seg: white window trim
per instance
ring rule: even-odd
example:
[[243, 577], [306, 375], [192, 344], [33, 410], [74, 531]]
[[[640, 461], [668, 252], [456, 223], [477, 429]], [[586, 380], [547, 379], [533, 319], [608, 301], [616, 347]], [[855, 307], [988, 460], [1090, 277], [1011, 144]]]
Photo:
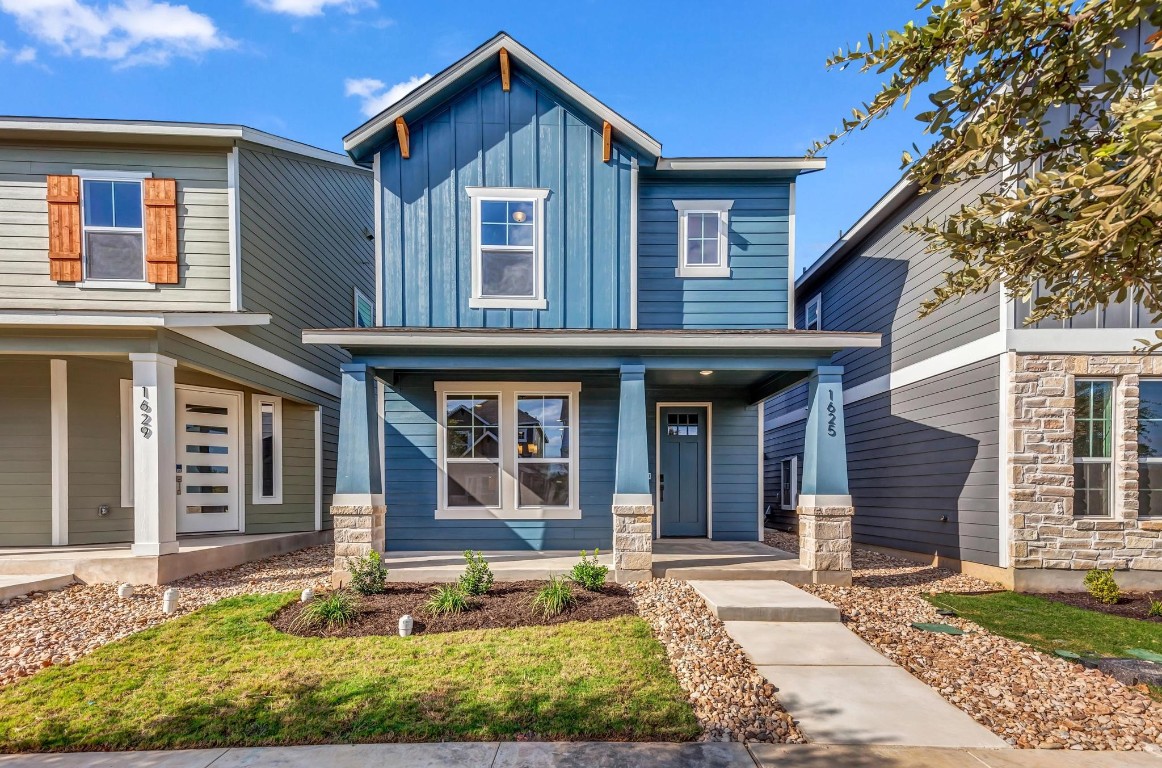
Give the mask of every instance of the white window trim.
[[[729, 212], [733, 205], [734, 200], [674, 200], [673, 204], [678, 213], [679, 232], [678, 243], [678, 265], [674, 275], [684, 278], [711, 278], [730, 277], [731, 273], [729, 262]], [[690, 265], [686, 263], [687, 253], [686, 243], [687, 239], [688, 215], [696, 213], [716, 213], [719, 217], [718, 246], [720, 264], [711, 266], [703, 265]]]
[[[548, 307], [545, 296], [545, 244], [544, 203], [551, 190], [538, 188], [492, 187], [465, 187], [471, 203], [471, 240], [472, 244], [471, 289], [469, 308], [544, 309]], [[535, 295], [531, 297], [486, 297], [482, 295], [481, 256], [480, 230], [481, 226], [481, 201], [511, 201], [515, 200], [532, 202], [534, 206], [534, 233], [533, 252], [534, 274], [533, 282]]]
[[[796, 509], [798, 493], [798, 455], [793, 455], [788, 457], [783, 457], [780, 461], [780, 508], [785, 511], [791, 511]], [[784, 464], [788, 459], [791, 463], [791, 480], [790, 484], [791, 496], [790, 504], [785, 503], [785, 501], [782, 497], [782, 480], [781, 475]]]
[[[252, 503], [256, 505], [271, 505], [283, 503], [283, 427], [282, 397], [254, 393], [251, 398], [252, 436]], [[270, 496], [261, 496], [262, 478], [262, 441], [261, 407], [268, 404], [273, 406], [273, 444], [274, 450], [273, 473], [273, 486], [274, 494]]]
[[[579, 404], [580, 382], [436, 382], [437, 426], [437, 508], [434, 515], [436, 520], [459, 520], [482, 519], [515, 520], [581, 519], [579, 492]], [[449, 508], [447, 502], [447, 477], [446, 444], [447, 440], [446, 401], [448, 396], [458, 394], [493, 395], [499, 396], [500, 430], [500, 464], [501, 480], [500, 507]], [[515, 418], [517, 398], [521, 396], [566, 395], [570, 401], [569, 425], [570, 505], [566, 507], [523, 507], [518, 505], [516, 438], [517, 427]]]
[[1073, 464], [1109, 464], [1110, 470], [1107, 475], [1107, 510], [1101, 514], [1092, 513], [1080, 515], [1073, 510], [1070, 516], [1080, 519], [1117, 519], [1115, 512], [1119, 505], [1115, 497], [1117, 485], [1116, 476], [1117, 465], [1116, 461], [1119, 451], [1118, 439], [1116, 433], [1120, 403], [1117, 394], [1118, 383], [1115, 378], [1098, 376], [1075, 376], [1072, 383], [1074, 407], [1074, 418], [1076, 422], [1077, 383], [1101, 382], [1110, 384], [1110, 455], [1106, 457], [1072, 457]]
[[370, 328], [376, 325], [377, 309], [375, 303], [357, 287], [353, 287], [353, 322], [352, 327], [359, 327], [359, 304], [361, 299], [370, 303], [372, 308], [371, 324]]
[[[77, 286], [83, 289], [131, 290], [156, 290], [157, 286], [147, 281], [145, 226], [144, 186], [142, 183], [142, 224], [141, 228], [107, 227], [89, 227], [84, 218], [84, 181], [142, 181], [153, 176], [152, 172], [81, 169], [73, 169], [72, 173], [80, 178], [81, 238], [83, 279]], [[142, 236], [142, 280], [110, 280], [92, 279], [87, 276], [88, 264], [87, 241], [86, 233], [90, 231], [139, 231]]]
[[[804, 330], [823, 330], [823, 324], [821, 300], [821, 294], [816, 294], [806, 304], [804, 310]], [[816, 318], [816, 327], [812, 328], [808, 319], [812, 308], [815, 308]]]

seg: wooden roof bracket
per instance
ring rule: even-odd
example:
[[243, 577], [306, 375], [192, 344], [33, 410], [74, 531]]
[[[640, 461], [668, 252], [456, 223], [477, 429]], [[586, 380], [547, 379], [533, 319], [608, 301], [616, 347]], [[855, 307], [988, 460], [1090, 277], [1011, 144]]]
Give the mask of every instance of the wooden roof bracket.
[[502, 88], [504, 92], [509, 92], [511, 85], [511, 74], [509, 56], [508, 52], [503, 46], [499, 50], [499, 60]]
[[612, 125], [607, 121], [603, 121], [602, 138], [602, 144], [603, 162], [608, 163], [611, 158]]
[[401, 158], [406, 160], [410, 158], [410, 145], [409, 141], [410, 137], [408, 127], [403, 117], [396, 117], [395, 123]]

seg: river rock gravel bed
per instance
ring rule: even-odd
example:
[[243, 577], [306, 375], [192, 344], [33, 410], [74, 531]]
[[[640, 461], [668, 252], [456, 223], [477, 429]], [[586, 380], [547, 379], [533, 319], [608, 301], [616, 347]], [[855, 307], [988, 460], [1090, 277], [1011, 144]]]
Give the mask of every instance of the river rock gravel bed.
[[[1162, 708], [1143, 692], [1126, 686], [1096, 670], [1089, 670], [994, 634], [965, 619], [941, 617], [923, 595], [928, 593], [990, 591], [1000, 588], [981, 579], [857, 548], [853, 555], [853, 586], [806, 585], [801, 588], [840, 607], [846, 627], [1012, 745], [1024, 748], [1054, 748], [1108, 750], [1157, 749], [1162, 742]], [[968, 634], [955, 636], [925, 632], [911, 627], [911, 622], [937, 622], [955, 625]], [[798, 551], [794, 535], [767, 531], [766, 544], [788, 551]]]
[[672, 669], [691, 702], [703, 732], [700, 741], [736, 741], [786, 743], [802, 743], [806, 741], [790, 716], [776, 699], [777, 688], [760, 674], [737, 643], [728, 635], [722, 623], [709, 611], [701, 597], [685, 582], [667, 579], [632, 584], [631, 589], [638, 612], [650, 625], [667, 652]]
[[[227, 597], [245, 594], [277, 592], [328, 587], [333, 563], [333, 546], [319, 546], [241, 565], [230, 569], [192, 576], [169, 585], [157, 586], [135, 586], [133, 596], [127, 599], [119, 598], [114, 584], [73, 585], [57, 591], [41, 592], [0, 602], [0, 686], [6, 685], [50, 666], [70, 663], [103, 645]], [[167, 614], [162, 611], [162, 594], [171, 586], [179, 589], [179, 603], [175, 613]]]

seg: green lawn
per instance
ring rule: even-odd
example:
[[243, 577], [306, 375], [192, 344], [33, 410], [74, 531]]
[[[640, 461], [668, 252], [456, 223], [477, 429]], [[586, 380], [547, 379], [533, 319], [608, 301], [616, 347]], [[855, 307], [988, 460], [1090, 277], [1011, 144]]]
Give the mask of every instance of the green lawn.
[[1059, 649], [1082, 653], [1088, 651], [1110, 656], [1124, 656], [1127, 649], [1140, 648], [1162, 653], [1162, 624], [1114, 616], [1063, 604], [1035, 596], [1010, 592], [979, 594], [937, 594], [928, 598], [934, 605], [953, 609], [960, 615], [999, 635], [1022, 642], [1049, 653]]
[[281, 634], [264, 621], [294, 596], [268, 595], [232, 598], [97, 650], [72, 666], [50, 669], [0, 691], [0, 751], [29, 750], [130, 749], [349, 742], [512, 739], [521, 734], [539, 739], [690, 740], [700, 733], [690, 705], [669, 669], [664, 651], [640, 617], [627, 616], [605, 621], [514, 629], [470, 631], [414, 637], [303, 638]]

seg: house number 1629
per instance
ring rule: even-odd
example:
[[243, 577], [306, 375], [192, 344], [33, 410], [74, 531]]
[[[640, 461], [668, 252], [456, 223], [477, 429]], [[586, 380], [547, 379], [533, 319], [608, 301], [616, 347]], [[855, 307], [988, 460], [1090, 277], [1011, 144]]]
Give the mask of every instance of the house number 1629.
[[153, 433], [152, 424], [153, 420], [152, 413], [152, 408], [149, 402], [149, 391], [147, 387], [142, 387], [142, 396], [143, 398], [139, 404], [139, 411], [140, 419], [139, 430], [145, 439], [150, 439]]

